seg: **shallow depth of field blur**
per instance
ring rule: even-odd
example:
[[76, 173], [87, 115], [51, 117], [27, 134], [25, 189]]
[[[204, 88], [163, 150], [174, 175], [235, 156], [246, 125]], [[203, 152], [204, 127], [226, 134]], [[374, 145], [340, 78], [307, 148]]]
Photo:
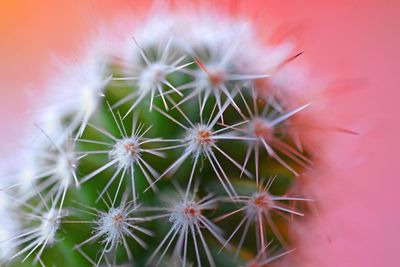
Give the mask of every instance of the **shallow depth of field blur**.
[[[299, 249], [302, 255], [301, 266], [385, 266], [392, 267], [400, 265], [399, 259], [396, 255], [400, 238], [400, 215], [397, 198], [400, 181], [396, 163], [399, 131], [398, 107], [400, 78], [398, 71], [400, 37], [398, 33], [400, 4], [395, 1], [243, 1], [216, 1], [216, 8], [233, 8], [235, 12], [251, 17], [259, 28], [266, 27], [271, 22], [283, 32], [292, 34], [303, 51], [313, 75], [331, 81], [333, 89], [327, 88], [320, 114], [330, 124], [347, 128], [359, 132], [360, 136], [349, 136], [337, 133], [325, 134], [325, 144], [320, 155], [327, 162], [310, 189], [318, 196], [318, 214], [306, 225], [301, 225]], [[12, 148], [24, 126], [24, 112], [28, 112], [31, 94], [40, 94], [51, 61], [50, 52], [72, 58], [90, 36], [91, 30], [102, 24], [114, 23], [118, 17], [140, 14], [149, 6], [149, 1], [108, 1], [102, 0], [82, 1], [18, 0], [14, 1], [0, 1], [0, 134], [2, 142], [0, 155], [4, 156]]]

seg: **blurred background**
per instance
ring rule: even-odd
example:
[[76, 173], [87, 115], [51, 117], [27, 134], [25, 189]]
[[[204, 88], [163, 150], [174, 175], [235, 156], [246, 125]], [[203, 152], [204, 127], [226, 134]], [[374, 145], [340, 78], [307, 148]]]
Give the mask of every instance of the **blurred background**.
[[[326, 92], [324, 106], [320, 111], [320, 116], [333, 124], [360, 132], [359, 137], [333, 133], [326, 136], [325, 146], [321, 152], [328, 165], [319, 175], [318, 180], [314, 183], [313, 190], [318, 197], [319, 213], [303, 228], [299, 246], [304, 256], [304, 266], [314, 266], [339, 267], [400, 266], [400, 259], [396, 254], [400, 246], [400, 213], [399, 200], [400, 176], [397, 168], [400, 130], [399, 110], [400, 92], [400, 52], [400, 2], [393, 0], [285, 1], [242, 0], [238, 1], [212, 1], [216, 8], [231, 9], [235, 12], [248, 17], [261, 29], [270, 25], [295, 36], [300, 48], [304, 51], [313, 76], [326, 78], [336, 84], [333, 89]], [[42, 0], [19, 0], [11, 1], [1, 0], [0, 6], [0, 135], [2, 142], [0, 153], [2, 157], [7, 155], [27, 122], [24, 117], [29, 108], [32, 97], [42, 92], [44, 83], [53, 66], [50, 53], [72, 58], [77, 56], [82, 46], [88, 42], [94, 29], [118, 21], [120, 17], [139, 16], [149, 8], [151, 1], [124, 0], [66, 0], [62, 1]]]

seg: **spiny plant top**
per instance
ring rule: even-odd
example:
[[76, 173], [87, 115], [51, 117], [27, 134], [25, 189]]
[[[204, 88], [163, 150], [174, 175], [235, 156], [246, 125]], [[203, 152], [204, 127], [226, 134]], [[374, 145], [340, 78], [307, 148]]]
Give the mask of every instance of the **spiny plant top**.
[[[150, 266], [265, 266], [294, 251], [293, 241], [289, 234], [293, 219], [302, 216], [307, 209], [308, 198], [302, 195], [300, 175], [312, 166], [310, 153], [305, 150], [292, 119], [300, 114], [310, 104], [304, 103], [294, 107], [285, 82], [280, 82], [283, 70], [297, 54], [285, 44], [270, 46], [261, 44], [253, 34], [250, 25], [234, 19], [201, 15], [192, 17], [170, 15], [149, 20], [127, 43], [117, 45], [118, 51], [91, 50], [83, 60], [63, 69], [63, 74], [43, 99], [35, 122], [36, 130], [29, 131], [27, 145], [19, 155], [20, 164], [8, 175], [17, 182], [1, 191], [10, 223], [1, 226], [1, 259], [6, 265], [21, 266]], [[278, 72], [281, 76], [277, 81], [273, 79]]]

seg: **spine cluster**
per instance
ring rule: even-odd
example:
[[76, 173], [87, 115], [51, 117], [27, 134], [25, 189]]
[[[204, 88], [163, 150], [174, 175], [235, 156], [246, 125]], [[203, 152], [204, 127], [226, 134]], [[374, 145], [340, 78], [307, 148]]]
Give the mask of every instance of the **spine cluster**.
[[295, 105], [290, 93], [294, 88], [285, 88], [292, 77], [284, 76], [297, 54], [288, 44], [263, 45], [254, 34], [251, 25], [240, 20], [198, 14], [191, 16], [172, 14], [158, 16], [142, 24], [137, 31], [129, 35], [128, 41], [113, 45], [119, 49], [90, 51], [82, 60], [63, 68], [61, 74], [54, 78], [47, 95], [41, 102], [42, 107], [35, 118], [35, 127], [19, 155], [20, 163], [8, 174], [15, 182], [1, 192], [8, 204], [8, 216], [17, 222], [0, 243], [2, 262], [17, 266], [36, 264], [43, 266], [177, 266], [266, 266], [292, 252], [294, 248], [289, 232], [293, 219], [304, 215], [309, 199], [301, 194], [299, 179], [312, 165], [311, 156], [293, 122], [310, 105], [306, 103]]

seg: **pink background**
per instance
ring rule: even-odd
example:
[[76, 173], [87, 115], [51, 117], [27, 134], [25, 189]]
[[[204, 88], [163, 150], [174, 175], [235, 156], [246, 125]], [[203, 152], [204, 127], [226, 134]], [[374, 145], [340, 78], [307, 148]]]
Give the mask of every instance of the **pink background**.
[[[238, 12], [252, 16], [259, 26], [263, 27], [267, 15], [286, 30], [295, 32], [301, 49], [305, 51], [315, 76], [325, 75], [341, 84], [340, 89], [328, 90], [326, 106], [319, 114], [329, 122], [361, 132], [359, 137], [333, 133], [326, 137], [323, 153], [327, 166], [317, 179], [312, 189], [318, 197], [319, 214], [304, 228], [299, 249], [305, 256], [304, 266], [351, 266], [355, 267], [384, 266], [390, 267], [400, 266], [400, 259], [398, 255], [400, 237], [399, 188], [398, 154], [400, 131], [399, 121], [400, 79], [399, 65], [400, 57], [400, 2], [384, 0], [378, 1], [261, 1], [238, 1]], [[15, 143], [12, 137], [24, 127], [24, 112], [32, 92], [40, 93], [43, 80], [50, 69], [49, 51], [67, 56], [74, 56], [94, 25], [110, 22], [127, 9], [135, 15], [147, 5], [145, 1], [118, 1], [93, 0], [83, 1], [20, 0], [16, 1], [0, 1], [0, 90], [1, 128], [0, 135], [4, 144]], [[7, 154], [7, 149], [1, 149], [1, 155]], [[231, 1], [216, 1], [223, 5]]]

